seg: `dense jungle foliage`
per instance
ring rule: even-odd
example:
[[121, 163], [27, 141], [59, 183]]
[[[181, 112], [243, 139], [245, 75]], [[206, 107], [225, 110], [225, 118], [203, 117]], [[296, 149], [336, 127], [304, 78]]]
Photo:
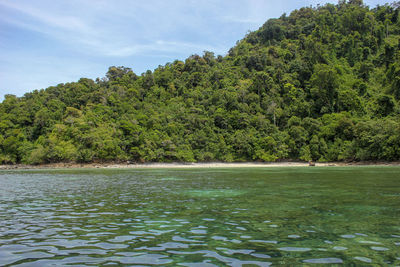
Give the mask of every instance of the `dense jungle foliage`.
[[207, 51], [201, 56], [195, 54], [184, 61], [178, 60], [139, 75], [124, 67], [110, 67], [105, 78], [93, 80], [84, 78], [77, 81], [27, 93], [22, 98], [7, 94], [0, 106], [0, 163], [23, 163], [36, 164], [54, 162], [133, 161], [137, 162], [202, 161], [266, 161], [289, 160], [345, 161], [362, 160], [400, 160], [400, 33], [399, 2], [369, 8], [359, 0], [352, 0], [315, 7], [307, 7], [268, 21], [257, 31], [251, 32], [223, 57]]

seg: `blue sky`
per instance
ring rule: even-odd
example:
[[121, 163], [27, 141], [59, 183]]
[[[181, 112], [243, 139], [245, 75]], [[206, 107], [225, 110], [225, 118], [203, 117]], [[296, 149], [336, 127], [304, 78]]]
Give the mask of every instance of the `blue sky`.
[[[336, 3], [338, 1], [306, 0], [290, 0], [286, 1], [266, 0], [150, 0], [143, 1], [130, 0], [0, 0], [0, 101], [6, 93], [21, 96], [26, 92], [62, 83], [76, 81], [82, 77], [95, 78], [104, 76], [110, 65], [130, 67], [137, 75], [177, 59], [183, 60], [194, 53], [200, 54], [206, 50], [223, 55], [250, 30], [257, 30], [266, 20], [282, 15], [300, 7], [328, 3]], [[373, 7], [387, 2], [383, 0], [365, 0], [364, 3]]]

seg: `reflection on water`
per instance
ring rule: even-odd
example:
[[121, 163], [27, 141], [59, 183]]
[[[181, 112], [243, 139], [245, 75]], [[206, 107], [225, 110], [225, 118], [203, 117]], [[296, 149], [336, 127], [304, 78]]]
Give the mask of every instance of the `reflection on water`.
[[0, 171], [0, 265], [40, 266], [53, 265], [110, 265], [217, 266], [225, 265], [232, 266], [252, 265], [257, 266], [314, 264], [379, 265], [400, 265], [400, 167], [356, 167], [352, 168], [224, 169], [206, 170], [202, 169], [182, 170], [69, 170], [47, 171]]

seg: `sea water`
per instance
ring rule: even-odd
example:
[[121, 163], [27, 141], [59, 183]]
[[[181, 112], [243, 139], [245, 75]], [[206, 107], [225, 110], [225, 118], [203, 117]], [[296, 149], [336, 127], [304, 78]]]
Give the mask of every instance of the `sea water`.
[[135, 169], [55, 170], [32, 170], [0, 171], [0, 266], [93, 265], [113, 266], [124, 265], [197, 266], [246, 266], [342, 264], [349, 265], [400, 265], [400, 167], [291, 167], [286, 168]]

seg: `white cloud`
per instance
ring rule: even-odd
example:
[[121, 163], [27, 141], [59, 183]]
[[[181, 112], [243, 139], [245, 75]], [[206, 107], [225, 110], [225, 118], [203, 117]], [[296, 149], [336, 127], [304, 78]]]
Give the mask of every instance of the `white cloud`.
[[45, 24], [49, 27], [68, 30], [71, 31], [75, 31], [77, 30], [87, 32], [91, 30], [81, 19], [76, 17], [71, 16], [53, 15], [48, 13], [50, 12], [45, 12], [41, 9], [36, 8], [29, 5], [25, 5], [15, 1], [1, 1], [0, 4], [7, 8], [15, 10], [25, 14], [36, 20], [41, 23]]
[[235, 16], [223, 16], [221, 19], [228, 22], [240, 23], [247, 24], [256, 24], [258, 25], [263, 22], [263, 21], [251, 18], [239, 18]]
[[[183, 11], [188, 6], [184, 5], [176, 5], [176, 9], [160, 1], [140, 2], [124, 2], [125, 8], [117, 8], [104, 1], [94, 4], [98, 1], [83, 1], [83, 5], [86, 10], [85, 15], [80, 14], [82, 10], [73, 15], [64, 15], [60, 8], [54, 7], [51, 3], [41, 2], [40, 8], [33, 7], [33, 2], [19, 2], [2, 0], [0, 5], [21, 15], [17, 17], [3, 16], [3, 21], [28, 30], [39, 32], [72, 47], [80, 47], [80, 51], [84, 53], [116, 57], [123, 57], [132, 56], [140, 53], [159, 52], [187, 52], [191, 49], [199, 49], [206, 50], [215, 47], [204, 44], [168, 40], [168, 31], [177, 31], [181, 27], [191, 28], [189, 22], [196, 24], [196, 19], [188, 17]], [[69, 3], [74, 6], [74, 0]], [[164, 8], [160, 13], [159, 7]], [[46, 9], [47, 4], [51, 5]]]

